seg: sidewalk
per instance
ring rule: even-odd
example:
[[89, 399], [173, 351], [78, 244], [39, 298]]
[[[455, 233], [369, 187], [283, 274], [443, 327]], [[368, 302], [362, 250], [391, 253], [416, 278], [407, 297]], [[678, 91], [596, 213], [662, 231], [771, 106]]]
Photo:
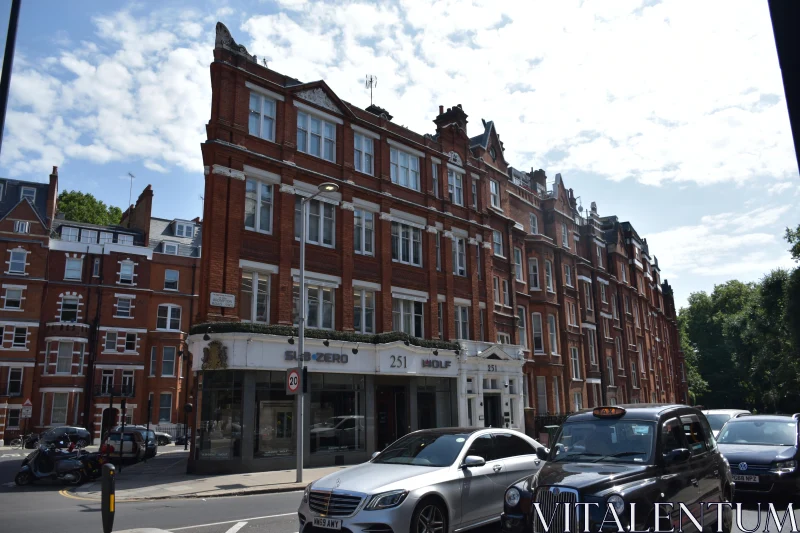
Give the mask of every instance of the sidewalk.
[[[181, 449], [157, 456], [147, 461], [123, 467], [116, 477], [115, 492], [117, 502], [187, 498], [206, 498], [238, 495], [296, 491], [304, 489], [307, 484], [329, 474], [347, 468], [342, 466], [338, 467], [313, 468], [304, 470], [304, 482], [296, 483], [296, 470], [291, 470], [212, 476], [186, 474], [188, 452]], [[99, 501], [101, 497], [101, 480], [97, 480], [61, 493], [77, 498], [95, 501]]]

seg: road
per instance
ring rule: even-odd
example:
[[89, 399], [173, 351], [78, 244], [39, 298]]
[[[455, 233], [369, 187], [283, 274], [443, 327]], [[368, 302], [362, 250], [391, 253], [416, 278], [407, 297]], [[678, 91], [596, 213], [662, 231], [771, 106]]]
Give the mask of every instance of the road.
[[[166, 500], [117, 504], [114, 531], [148, 527], [183, 533], [297, 533], [296, 511], [301, 492], [201, 499]], [[101, 530], [100, 504], [62, 495], [63, 486], [56, 484], [48, 486], [16, 487], [12, 482], [25, 453], [19, 450], [11, 451], [4, 447], [0, 452], [0, 516], [2, 520], [1, 531], [24, 531], [28, 533], [93, 533]], [[759, 520], [754, 503], [746, 503], [743, 512], [745, 529], [753, 529]], [[763, 532], [767, 513], [762, 511], [758, 533]], [[497, 526], [484, 528], [474, 533], [497, 533]], [[791, 533], [791, 525], [787, 522], [781, 532]], [[800, 511], [795, 511], [796, 520], [800, 527]], [[770, 531], [775, 532], [774, 523], [770, 523]], [[742, 531], [734, 526], [734, 532]]]

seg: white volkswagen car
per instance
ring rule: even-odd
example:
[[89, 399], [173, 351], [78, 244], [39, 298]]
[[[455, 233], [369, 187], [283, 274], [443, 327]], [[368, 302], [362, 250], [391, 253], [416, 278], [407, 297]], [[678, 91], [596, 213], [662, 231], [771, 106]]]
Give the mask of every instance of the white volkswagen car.
[[444, 428], [413, 432], [395, 442], [367, 462], [324, 477], [306, 486], [298, 513], [300, 533], [345, 531], [352, 533], [443, 533], [474, 528], [499, 520], [502, 513], [505, 489], [516, 481], [539, 470], [543, 463], [535, 452], [544, 446], [523, 433], [504, 429]]

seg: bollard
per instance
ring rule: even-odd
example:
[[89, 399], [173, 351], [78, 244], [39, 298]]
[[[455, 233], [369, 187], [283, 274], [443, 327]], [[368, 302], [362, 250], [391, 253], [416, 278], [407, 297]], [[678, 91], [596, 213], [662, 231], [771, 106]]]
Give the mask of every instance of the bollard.
[[116, 471], [114, 465], [110, 464], [103, 465], [102, 482], [101, 505], [101, 510], [103, 529], [103, 533], [111, 533], [113, 530], [113, 526], [115, 510], [115, 481]]

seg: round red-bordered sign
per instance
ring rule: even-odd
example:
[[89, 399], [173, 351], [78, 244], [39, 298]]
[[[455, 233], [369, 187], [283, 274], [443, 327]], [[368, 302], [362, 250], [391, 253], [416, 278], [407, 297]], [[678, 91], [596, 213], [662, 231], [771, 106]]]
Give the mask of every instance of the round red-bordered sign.
[[288, 391], [294, 393], [298, 391], [300, 386], [300, 374], [298, 369], [292, 369], [287, 372], [287, 387]]

